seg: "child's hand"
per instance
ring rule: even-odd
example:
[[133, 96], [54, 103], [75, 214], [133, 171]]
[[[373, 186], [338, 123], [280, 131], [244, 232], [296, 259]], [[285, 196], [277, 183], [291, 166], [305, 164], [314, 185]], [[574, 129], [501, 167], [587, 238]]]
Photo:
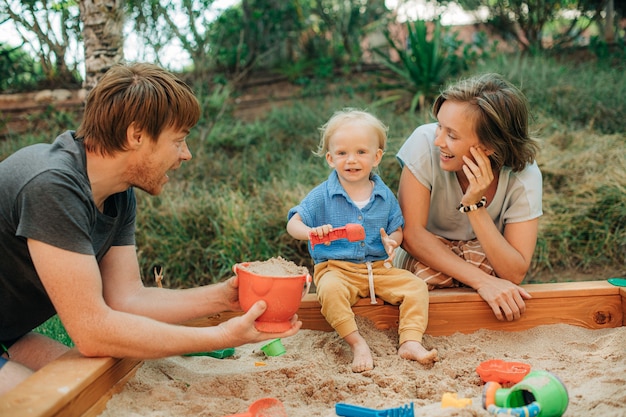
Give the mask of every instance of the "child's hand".
[[[309, 236], [312, 237], [316, 237], [320, 239], [322, 239], [326, 236], [330, 234], [330, 233], [333, 229], [332, 225], [328, 224], [327, 224], [320, 226], [316, 227], [312, 227], [309, 232]], [[326, 242], [324, 242], [324, 245], [330, 245], [330, 241]]]
[[389, 237], [389, 236], [384, 229], [385, 228], [381, 228], [380, 231], [382, 242], [386, 252], [388, 254], [388, 258], [385, 262], [385, 267], [390, 267], [392, 263], [395, 256], [395, 249], [399, 246], [397, 241]]

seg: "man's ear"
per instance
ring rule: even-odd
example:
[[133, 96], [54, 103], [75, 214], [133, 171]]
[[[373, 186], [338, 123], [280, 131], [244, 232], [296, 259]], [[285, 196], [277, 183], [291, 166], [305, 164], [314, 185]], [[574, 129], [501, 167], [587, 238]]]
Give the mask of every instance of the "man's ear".
[[126, 138], [128, 149], [134, 149], [138, 148], [142, 144], [145, 139], [144, 131], [137, 126], [136, 122], [133, 122], [127, 127]]

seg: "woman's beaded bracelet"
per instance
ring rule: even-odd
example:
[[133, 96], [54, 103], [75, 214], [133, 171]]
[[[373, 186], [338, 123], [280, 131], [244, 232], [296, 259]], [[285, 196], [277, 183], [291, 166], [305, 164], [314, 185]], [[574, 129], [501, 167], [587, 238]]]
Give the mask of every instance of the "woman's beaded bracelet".
[[487, 199], [484, 195], [479, 202], [468, 206], [464, 206], [463, 203], [459, 203], [461, 204], [456, 209], [462, 213], [466, 213], [470, 211], [474, 211], [482, 207], [486, 206], [487, 202]]

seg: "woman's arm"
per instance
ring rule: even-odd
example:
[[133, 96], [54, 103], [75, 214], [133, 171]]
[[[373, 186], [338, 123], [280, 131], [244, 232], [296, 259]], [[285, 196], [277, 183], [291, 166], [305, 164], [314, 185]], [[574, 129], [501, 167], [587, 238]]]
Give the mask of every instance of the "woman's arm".
[[[497, 276], [517, 284], [522, 282], [530, 266], [536, 243], [538, 231], [538, 219], [515, 223], [510, 223], [505, 226], [503, 234], [498, 230], [485, 207], [466, 213], [473, 230]], [[488, 190], [497, 187], [497, 181], [491, 167], [491, 163], [486, 152], [477, 146], [470, 149], [473, 159], [465, 156], [463, 170], [468, 181], [468, 185], [461, 202], [466, 205], [479, 201], [482, 196], [489, 195]]]
[[523, 281], [530, 266], [536, 243], [538, 228], [538, 219], [505, 225], [504, 235], [499, 232], [485, 209], [480, 209], [466, 213], [471, 225], [487, 257], [497, 276], [517, 284]]
[[405, 219], [404, 238], [402, 247], [413, 257], [434, 269], [454, 278], [463, 283], [475, 289], [490, 306], [498, 319], [513, 320], [519, 318], [526, 308], [523, 298], [530, 298], [529, 294], [522, 288], [507, 280], [494, 277], [488, 274], [457, 256], [431, 233], [426, 228], [429, 213], [430, 197], [430, 191], [414, 177], [412, 173], [405, 167], [402, 171], [398, 193], [398, 199]]
[[405, 220], [404, 235], [402, 246], [410, 255], [436, 270], [444, 273], [474, 288], [480, 283], [477, 271], [487, 276], [487, 274], [458, 257], [433, 234], [426, 229], [430, 206], [430, 191], [414, 177], [412, 173], [405, 167], [402, 171], [399, 185], [398, 198]]

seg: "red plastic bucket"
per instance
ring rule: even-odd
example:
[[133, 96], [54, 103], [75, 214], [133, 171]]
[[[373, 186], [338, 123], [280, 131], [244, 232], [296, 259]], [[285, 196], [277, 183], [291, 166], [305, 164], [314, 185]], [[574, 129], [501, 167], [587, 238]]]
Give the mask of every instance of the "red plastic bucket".
[[308, 293], [311, 282], [311, 277], [308, 273], [292, 276], [269, 276], [256, 274], [246, 269], [249, 263], [240, 263], [233, 267], [234, 273], [238, 276], [239, 286], [239, 302], [244, 311], [248, 311], [254, 303], [263, 299], [267, 305], [266, 311], [257, 319], [255, 326], [259, 331], [275, 333], [284, 332], [291, 328], [290, 318], [298, 311], [303, 297]]

